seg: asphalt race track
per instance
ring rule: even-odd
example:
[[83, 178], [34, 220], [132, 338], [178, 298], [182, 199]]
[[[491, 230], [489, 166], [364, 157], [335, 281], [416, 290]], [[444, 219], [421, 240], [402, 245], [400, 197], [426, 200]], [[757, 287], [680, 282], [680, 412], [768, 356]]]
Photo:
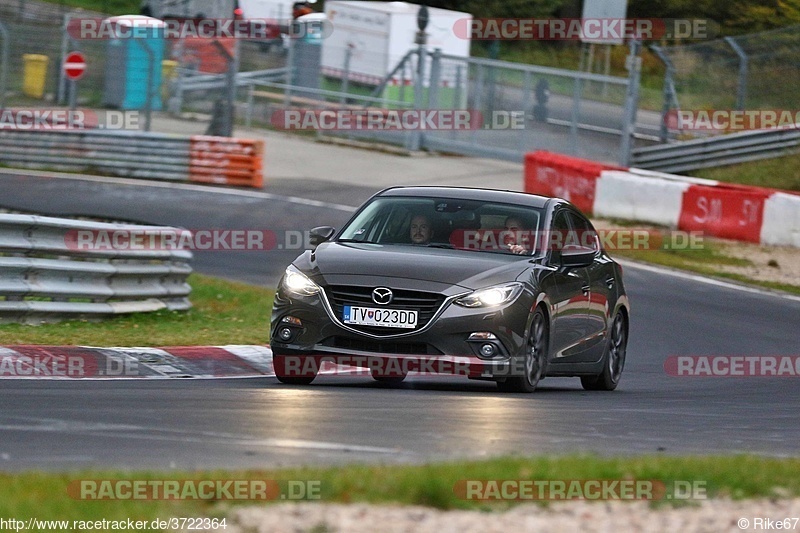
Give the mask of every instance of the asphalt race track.
[[[696, 378], [667, 376], [663, 361], [673, 355], [799, 355], [800, 300], [747, 290], [626, 264], [625, 279], [633, 309], [628, 359], [620, 388], [612, 393], [584, 392], [577, 379], [547, 379], [533, 395], [499, 394], [493, 384], [454, 378], [416, 378], [398, 387], [379, 384], [366, 377], [323, 376], [308, 387], [286, 387], [273, 378], [88, 381], [0, 380], [0, 470], [106, 467], [161, 468], [264, 467], [313, 463], [421, 461], [467, 456], [478, 457], [504, 453], [529, 454], [578, 451], [604, 454], [753, 453], [795, 455], [800, 442], [798, 378]], [[0, 207], [58, 215], [92, 215], [124, 220], [199, 228], [274, 230], [277, 235], [322, 224], [340, 225], [349, 217], [349, 208], [366, 199], [374, 189], [308, 181], [296, 186], [281, 182], [267, 192], [244, 192], [193, 186], [182, 187], [29, 177], [0, 173]], [[242, 251], [196, 252], [195, 271], [270, 286], [298, 252], [283, 249], [266, 252]]]

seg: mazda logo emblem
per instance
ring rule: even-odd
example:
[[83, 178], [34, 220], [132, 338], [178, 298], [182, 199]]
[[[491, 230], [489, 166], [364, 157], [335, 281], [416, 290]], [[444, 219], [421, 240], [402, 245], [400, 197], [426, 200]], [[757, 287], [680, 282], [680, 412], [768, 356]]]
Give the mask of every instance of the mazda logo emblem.
[[392, 301], [393, 297], [392, 291], [388, 288], [382, 287], [377, 287], [372, 292], [372, 298], [375, 303], [381, 305], [388, 305]]

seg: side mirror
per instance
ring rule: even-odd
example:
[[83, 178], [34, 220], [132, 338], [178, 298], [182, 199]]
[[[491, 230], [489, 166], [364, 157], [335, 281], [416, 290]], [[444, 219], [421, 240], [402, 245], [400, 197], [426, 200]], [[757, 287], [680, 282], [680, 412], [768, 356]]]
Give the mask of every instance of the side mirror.
[[561, 253], [561, 266], [569, 268], [587, 267], [593, 263], [597, 251], [592, 248], [580, 247], [570, 247], [562, 250]]
[[328, 226], [319, 226], [321, 227], [316, 227], [310, 230], [309, 235], [309, 242], [312, 247], [316, 247], [320, 244], [329, 240], [335, 233], [335, 228]]

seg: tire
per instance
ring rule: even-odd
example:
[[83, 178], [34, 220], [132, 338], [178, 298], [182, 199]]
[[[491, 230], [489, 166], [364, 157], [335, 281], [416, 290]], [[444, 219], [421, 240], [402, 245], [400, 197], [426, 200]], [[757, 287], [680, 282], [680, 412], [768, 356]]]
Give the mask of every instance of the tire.
[[585, 390], [593, 390], [612, 391], [616, 389], [621, 377], [625, 362], [628, 337], [628, 329], [627, 320], [624, 314], [619, 311], [614, 319], [603, 359], [603, 370], [599, 375], [581, 377], [581, 384]]
[[385, 376], [387, 375], [377, 375], [373, 370], [372, 374], [372, 378], [376, 381], [383, 383], [392, 384], [398, 384], [403, 382], [406, 378], [406, 374]]
[[311, 384], [314, 380], [316, 376], [312, 377], [299, 377], [291, 376], [293, 377], [276, 375], [279, 382], [290, 385], [307, 385]]
[[273, 369], [279, 382], [291, 385], [308, 385], [313, 382], [317, 375], [316, 369], [303, 375], [296, 375], [296, 372], [287, 373], [284, 364], [274, 364], [280, 360], [281, 356], [274, 353], [274, 348], [273, 351]]
[[514, 392], [529, 393], [535, 390], [539, 382], [544, 376], [547, 362], [549, 333], [547, 320], [542, 310], [538, 308], [534, 313], [524, 352], [524, 376], [511, 376], [502, 382], [498, 382], [498, 389], [504, 392]]

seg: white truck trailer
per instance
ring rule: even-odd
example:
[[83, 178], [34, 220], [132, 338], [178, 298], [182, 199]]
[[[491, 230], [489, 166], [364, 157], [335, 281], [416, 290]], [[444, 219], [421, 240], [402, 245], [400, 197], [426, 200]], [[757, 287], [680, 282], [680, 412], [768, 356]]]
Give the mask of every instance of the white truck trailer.
[[[420, 5], [403, 2], [328, 0], [325, 4], [325, 13], [333, 28], [332, 34], [322, 41], [321, 65], [323, 74], [330, 79], [342, 79], [345, 71], [346, 49], [352, 50], [347, 70], [350, 81], [367, 86], [378, 86], [409, 51], [416, 48], [417, 16]], [[428, 50], [441, 49], [443, 53], [466, 58], [470, 53], [470, 40], [458, 35], [454, 28], [459, 19], [472, 19], [472, 14], [429, 7], [429, 22], [426, 29]], [[444, 89], [455, 87], [457, 71], [453, 64], [445, 62], [440, 83]], [[402, 78], [398, 73], [389, 83], [384, 96], [393, 99], [397, 98]], [[405, 99], [413, 98], [413, 91], [407, 90], [403, 92]], [[406, 72], [406, 83], [410, 83], [412, 75], [410, 67]], [[428, 68], [424, 82], [427, 87], [430, 73]]]

